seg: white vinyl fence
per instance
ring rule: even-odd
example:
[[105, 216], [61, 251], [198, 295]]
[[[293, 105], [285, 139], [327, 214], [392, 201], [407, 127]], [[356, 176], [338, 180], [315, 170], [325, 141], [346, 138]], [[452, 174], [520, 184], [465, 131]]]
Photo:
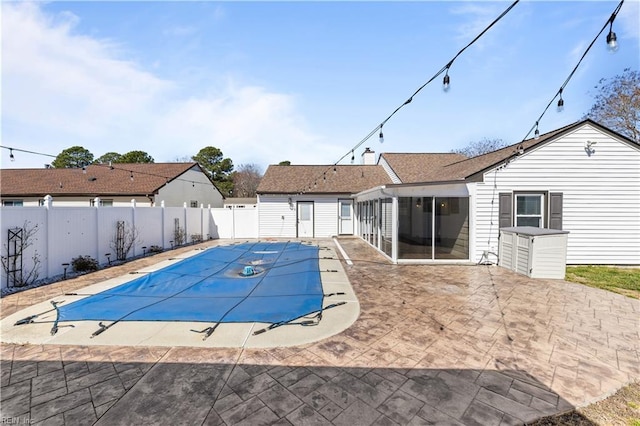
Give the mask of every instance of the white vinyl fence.
[[[90, 256], [102, 266], [117, 259], [117, 243], [132, 240], [131, 231], [137, 235], [125, 257], [130, 258], [149, 253], [153, 246], [165, 249], [210, 239], [258, 238], [258, 209], [206, 208], [174, 207], [137, 207], [133, 201], [130, 207], [53, 207], [51, 197], [45, 197], [45, 205], [41, 207], [0, 207], [1, 255], [4, 263], [18, 267], [2, 267], [1, 287], [13, 286], [14, 273], [7, 274], [7, 270], [19, 269], [24, 277], [38, 261], [38, 280], [63, 274], [66, 264], [71, 264], [72, 259], [81, 256]], [[20, 248], [20, 243], [30, 233], [27, 247]], [[17, 251], [21, 259], [14, 257]], [[71, 272], [71, 266], [67, 265], [67, 271]], [[97, 199], [95, 205], [101, 205]]]

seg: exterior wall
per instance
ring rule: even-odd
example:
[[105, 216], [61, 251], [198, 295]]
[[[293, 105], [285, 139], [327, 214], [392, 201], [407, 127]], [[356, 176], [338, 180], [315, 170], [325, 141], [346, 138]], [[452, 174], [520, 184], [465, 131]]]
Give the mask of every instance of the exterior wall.
[[258, 229], [260, 238], [269, 237], [292, 238], [296, 238], [296, 205], [293, 196], [290, 204], [288, 196], [282, 195], [273, 196], [269, 195], [258, 195], [259, 220]]
[[[479, 261], [485, 249], [497, 254], [498, 240], [498, 193], [521, 191], [563, 192], [563, 212], [562, 229], [568, 231], [567, 264], [621, 264], [640, 265], [640, 148], [635, 148], [585, 124], [573, 132], [515, 159], [505, 168], [484, 173], [484, 181], [476, 184], [475, 209], [475, 260]], [[591, 155], [585, 151], [586, 140], [597, 142]]]
[[338, 234], [338, 196], [326, 195], [294, 195], [290, 196], [282, 195], [259, 195], [259, 236], [262, 238], [266, 237], [297, 238], [297, 201], [314, 201], [314, 238], [321, 238], [330, 237]]
[[190, 202], [193, 201], [197, 202], [197, 206], [203, 205], [206, 207], [210, 206], [213, 208], [223, 207], [223, 199], [222, 195], [211, 183], [207, 177], [199, 170], [191, 169], [179, 176], [180, 178], [172, 181], [167, 185], [160, 189], [155, 199], [158, 206], [163, 200], [166, 207], [182, 207], [185, 201], [190, 208]]

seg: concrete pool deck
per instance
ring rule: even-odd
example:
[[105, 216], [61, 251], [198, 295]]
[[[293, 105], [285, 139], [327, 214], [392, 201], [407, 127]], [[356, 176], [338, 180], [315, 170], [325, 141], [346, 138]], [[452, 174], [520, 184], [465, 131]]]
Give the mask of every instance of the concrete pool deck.
[[[358, 425], [428, 424], [471, 425], [520, 424], [607, 397], [628, 382], [640, 379], [639, 357], [640, 301], [559, 280], [533, 280], [494, 266], [392, 265], [364, 242], [354, 237], [339, 239], [354, 265], [342, 264], [360, 303], [361, 314], [353, 325], [337, 335], [313, 343], [281, 348], [201, 348], [138, 346], [36, 345], [1, 344], [1, 407], [3, 419], [50, 425], [196, 424], [201, 425], [311, 424]], [[1, 300], [3, 318], [36, 303], [136, 270], [193, 248], [184, 248], [63, 282], [7, 296]]]

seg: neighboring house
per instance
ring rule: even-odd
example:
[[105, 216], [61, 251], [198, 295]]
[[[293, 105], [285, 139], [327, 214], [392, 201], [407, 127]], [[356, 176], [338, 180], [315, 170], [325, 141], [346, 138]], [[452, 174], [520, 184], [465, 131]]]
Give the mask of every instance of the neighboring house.
[[[259, 237], [319, 238], [337, 235], [352, 235], [355, 231], [355, 219], [353, 205], [353, 195], [368, 188], [391, 183], [391, 179], [381, 166], [375, 164], [375, 154], [367, 149], [363, 155], [363, 165], [318, 166], [314, 165], [269, 166], [257, 190], [259, 209]], [[310, 185], [301, 193], [302, 185]]]
[[111, 167], [107, 165], [90, 165], [85, 168], [4, 169], [0, 171], [0, 195], [3, 206], [41, 206], [46, 195], [53, 196], [53, 206], [93, 206], [98, 197], [102, 206], [128, 206], [134, 199], [139, 206], [160, 206], [163, 201], [166, 207], [176, 206], [181, 207], [186, 203], [187, 207], [222, 207], [224, 198], [202, 168], [196, 163], [141, 163], [129, 164], [117, 163]]
[[[629, 139], [610, 130], [591, 120], [583, 120], [529, 140], [483, 155], [467, 159], [457, 154], [382, 154], [376, 166], [338, 166], [337, 176], [345, 176], [338, 197], [331, 188], [328, 215], [318, 211], [322, 201], [322, 183], [317, 183], [318, 189], [299, 197], [295, 192], [301, 183], [309, 182], [329, 166], [293, 166], [283, 170], [271, 165], [264, 178], [272, 174], [266, 185], [259, 188], [260, 236], [323, 236], [342, 233], [335, 220], [338, 200], [355, 202], [353, 231], [395, 262], [477, 262], [487, 259], [494, 262], [498, 247], [499, 228], [524, 225], [568, 230], [567, 264], [609, 264], [640, 265], [640, 146]], [[376, 175], [376, 181], [361, 185], [356, 179], [358, 167], [370, 167], [374, 171], [384, 170], [384, 176]], [[313, 202], [307, 212], [316, 231], [309, 235], [301, 232], [300, 217], [305, 208], [297, 205], [304, 201]], [[290, 208], [290, 214], [284, 214], [269, 197]]]

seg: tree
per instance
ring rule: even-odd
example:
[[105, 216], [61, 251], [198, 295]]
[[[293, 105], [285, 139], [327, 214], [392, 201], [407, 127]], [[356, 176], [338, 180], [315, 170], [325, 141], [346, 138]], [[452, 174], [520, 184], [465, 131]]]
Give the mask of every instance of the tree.
[[631, 139], [640, 144], [640, 72], [626, 68], [622, 74], [609, 79], [605, 78], [601, 79], [595, 87], [597, 91], [594, 97], [594, 104], [584, 118], [589, 118]]
[[233, 182], [231, 178], [231, 174], [234, 166], [232, 160], [228, 158], [224, 158], [221, 150], [212, 146], [207, 146], [199, 151], [197, 155], [193, 156], [191, 160], [198, 162], [200, 165], [211, 178], [217, 187], [225, 197], [233, 194]]
[[214, 182], [222, 182], [229, 181], [230, 174], [233, 170], [233, 164], [231, 159], [227, 158], [223, 158], [223, 154], [221, 150], [215, 147], [209, 146], [200, 150], [197, 155], [192, 157], [193, 161], [198, 162], [203, 169], [208, 173]]
[[283, 161], [279, 162], [278, 166], [290, 166], [291, 164], [292, 163], [288, 160]]
[[259, 166], [255, 164], [241, 164], [233, 174], [233, 189], [235, 197], [255, 197], [257, 188], [262, 178], [262, 174]]
[[105, 164], [123, 162], [119, 160], [122, 158], [122, 155], [116, 152], [107, 152], [95, 160], [95, 163], [100, 164]]
[[74, 146], [64, 150], [52, 161], [51, 165], [56, 168], [79, 168], [87, 165], [93, 162], [94, 156], [90, 151], [80, 146]]
[[498, 150], [499, 149], [503, 148], [508, 145], [501, 139], [496, 138], [494, 139], [483, 138], [482, 140], [469, 142], [469, 144], [465, 147], [452, 150], [451, 152], [456, 153], [462, 154], [470, 158]]
[[143, 151], [135, 150], [123, 154], [117, 162], [120, 163], [154, 163], [154, 159], [147, 153]]

